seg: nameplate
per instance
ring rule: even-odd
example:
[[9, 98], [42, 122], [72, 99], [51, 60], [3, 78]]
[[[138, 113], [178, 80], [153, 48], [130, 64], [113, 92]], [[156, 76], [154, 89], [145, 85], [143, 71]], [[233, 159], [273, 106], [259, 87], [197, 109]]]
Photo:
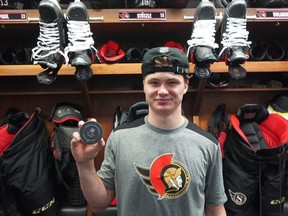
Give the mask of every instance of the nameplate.
[[288, 8], [274, 8], [276, 9], [268, 8], [270, 9], [262, 8], [264, 9], [260, 8], [262, 9], [256, 9], [256, 18], [259, 19], [288, 19]]
[[24, 11], [14, 10], [10, 10], [12, 11], [8, 10], [7, 11], [5, 10], [0, 10], [0, 22], [25, 22], [27, 17], [25, 12]]
[[119, 20], [124, 21], [140, 21], [147, 20], [145, 21], [154, 20], [166, 20], [166, 10], [145, 9], [141, 10], [137, 9], [133, 10], [134, 9], [129, 9], [127, 10], [119, 10]]

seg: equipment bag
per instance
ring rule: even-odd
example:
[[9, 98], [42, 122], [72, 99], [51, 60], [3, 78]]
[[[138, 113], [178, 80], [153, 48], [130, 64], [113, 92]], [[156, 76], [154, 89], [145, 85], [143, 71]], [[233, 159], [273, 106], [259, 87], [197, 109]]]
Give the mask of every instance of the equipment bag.
[[55, 165], [60, 193], [63, 201], [73, 206], [85, 206], [86, 202], [82, 193], [80, 185], [80, 182], [76, 165], [76, 163], [72, 155], [70, 146], [73, 135], [74, 132], [78, 131], [78, 122], [83, 119], [83, 117], [80, 106], [69, 102], [60, 102], [55, 105], [53, 109], [51, 114], [50, 121], [53, 125], [53, 131], [50, 138], [54, 156], [55, 160]]
[[269, 114], [265, 107], [257, 104], [246, 104], [238, 109], [237, 114], [231, 116], [231, 127], [224, 145], [223, 172], [225, 189], [228, 200], [225, 204], [226, 209], [236, 212], [244, 212], [252, 206], [255, 206], [260, 216], [264, 216], [280, 215], [283, 210], [283, 206], [286, 195], [286, 186], [287, 171], [286, 166], [288, 138], [288, 122], [282, 117], [276, 114]]
[[56, 183], [53, 168], [53, 157], [44, 121], [39, 115], [41, 109], [37, 109], [30, 115], [24, 112], [20, 112], [9, 116], [6, 123], [2, 124], [0, 131], [0, 145], [2, 150], [0, 157], [0, 179], [1, 189], [0, 196], [1, 206], [5, 215], [14, 216], [14, 215], [33, 216], [37, 215], [42, 216], [56, 216], [59, 210], [59, 202], [57, 194]]
[[124, 112], [121, 106], [118, 106], [115, 111], [113, 122], [113, 129], [123, 124], [131, 122], [139, 118], [146, 116], [148, 113], [148, 104], [144, 101], [139, 101], [141, 102], [137, 102], [130, 106], [129, 110]]

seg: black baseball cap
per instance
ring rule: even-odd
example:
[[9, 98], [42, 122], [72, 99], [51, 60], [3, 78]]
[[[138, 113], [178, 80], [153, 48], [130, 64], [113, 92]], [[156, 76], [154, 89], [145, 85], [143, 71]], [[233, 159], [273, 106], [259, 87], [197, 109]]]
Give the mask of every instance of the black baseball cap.
[[[189, 77], [189, 63], [188, 58], [184, 52], [177, 48], [172, 47], [156, 47], [147, 51], [143, 57], [142, 62], [142, 74], [143, 78], [147, 75], [152, 73], [159, 72], [174, 72], [175, 74], [179, 74], [185, 76], [185, 77]], [[155, 61], [154, 63], [155, 58], [160, 57], [161, 57], [164, 56], [169, 57], [172, 61], [172, 66], [155, 67]]]

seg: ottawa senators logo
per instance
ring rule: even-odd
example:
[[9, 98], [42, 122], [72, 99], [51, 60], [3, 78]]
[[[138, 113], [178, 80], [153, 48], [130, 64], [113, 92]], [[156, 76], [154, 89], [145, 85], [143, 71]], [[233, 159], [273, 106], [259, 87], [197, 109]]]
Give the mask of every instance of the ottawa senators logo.
[[136, 171], [139, 175], [142, 181], [149, 191], [151, 193], [158, 196], [158, 199], [168, 198], [173, 199], [177, 198], [184, 194], [187, 190], [189, 186], [190, 180], [190, 176], [187, 169], [184, 165], [177, 161], [172, 160], [174, 155], [170, 153], [168, 154], [164, 154], [156, 158], [152, 163], [149, 168], [145, 168], [139, 165], [134, 164]]

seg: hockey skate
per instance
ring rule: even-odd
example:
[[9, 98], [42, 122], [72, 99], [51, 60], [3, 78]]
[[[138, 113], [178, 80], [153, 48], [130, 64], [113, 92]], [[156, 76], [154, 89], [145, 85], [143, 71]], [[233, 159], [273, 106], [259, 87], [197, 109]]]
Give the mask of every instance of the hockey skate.
[[37, 46], [32, 49], [32, 57], [33, 63], [39, 65], [46, 70], [42, 72], [37, 75], [38, 82], [44, 84], [51, 84], [56, 78], [57, 74], [64, 62], [68, 62], [68, 59], [65, 55], [63, 51], [65, 44], [65, 28], [64, 17], [61, 10], [57, 0], [42, 0], [39, 4], [38, 11], [39, 9], [40, 18], [39, 22], [40, 32], [37, 43]]
[[232, 0], [227, 6], [224, 13], [222, 27], [221, 43], [223, 47], [222, 48], [219, 54], [219, 57], [223, 55], [225, 62], [228, 67], [228, 71], [232, 79], [243, 79], [246, 75], [246, 69], [240, 65], [245, 63], [249, 56], [248, 52], [250, 47], [251, 42], [248, 39], [249, 32], [246, 29], [247, 20], [246, 19], [246, 14], [247, 6], [245, 0]]
[[215, 53], [215, 49], [218, 48], [218, 44], [215, 43], [215, 36], [216, 28], [215, 30], [216, 20], [216, 9], [213, 3], [207, 0], [203, 0], [197, 7], [194, 17], [194, 24], [192, 32], [191, 39], [187, 41], [189, 46], [187, 51], [187, 55], [190, 56], [191, 61], [195, 64], [194, 70], [194, 74], [199, 78], [204, 79], [209, 78], [211, 74], [210, 68], [210, 64], [219, 61]]
[[80, 0], [76, 0], [70, 4], [65, 15], [67, 23], [68, 35], [68, 44], [65, 48], [64, 52], [69, 58], [69, 62], [72, 66], [76, 68], [75, 73], [75, 77], [80, 81], [88, 80], [93, 76], [93, 72], [90, 66], [94, 61], [94, 57], [97, 51], [94, 47], [94, 41], [92, 37], [92, 33], [90, 29], [88, 11], [84, 3], [80, 2]]

